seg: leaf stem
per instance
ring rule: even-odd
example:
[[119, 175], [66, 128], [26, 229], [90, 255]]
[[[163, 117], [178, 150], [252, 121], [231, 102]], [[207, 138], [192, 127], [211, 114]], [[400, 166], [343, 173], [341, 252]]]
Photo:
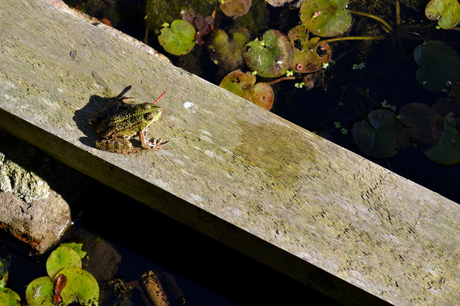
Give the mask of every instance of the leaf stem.
[[373, 37], [371, 36], [356, 36], [340, 37], [332, 38], [324, 40], [320, 40], [323, 42], [327, 42], [328, 43], [336, 41], [355, 40], [381, 40], [385, 38], [384, 34], [380, 36]]
[[393, 29], [390, 24], [389, 25], [386, 21], [379, 17], [374, 15], [363, 12], [362, 12], [351, 10], [348, 9], [349, 12], [354, 14], [359, 15], [365, 16], [371, 18], [380, 22], [383, 24], [384, 28], [387, 32], [389, 32], [393, 31]]

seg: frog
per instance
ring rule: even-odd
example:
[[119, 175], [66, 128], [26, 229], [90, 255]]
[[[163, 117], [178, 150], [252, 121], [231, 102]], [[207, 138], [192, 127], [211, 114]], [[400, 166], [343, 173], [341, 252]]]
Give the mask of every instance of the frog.
[[[159, 106], [155, 105], [166, 93], [166, 91], [156, 99], [153, 103], [149, 102], [138, 104], [132, 104], [131, 102], [134, 98], [122, 96], [107, 99], [107, 103], [96, 111], [91, 117], [88, 122], [96, 127], [96, 132], [99, 138], [94, 145], [99, 149], [115, 153], [126, 154], [137, 154], [152, 149], [164, 149], [168, 141], [163, 142], [161, 138], [159, 139], [148, 140], [146, 135], [148, 128], [158, 120], [162, 114], [162, 110]], [[134, 147], [131, 138], [138, 136], [141, 147]]]

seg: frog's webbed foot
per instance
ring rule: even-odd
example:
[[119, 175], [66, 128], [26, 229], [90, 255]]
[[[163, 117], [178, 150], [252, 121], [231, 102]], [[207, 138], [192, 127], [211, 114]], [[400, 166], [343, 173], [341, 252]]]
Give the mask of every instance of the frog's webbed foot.
[[148, 142], [148, 144], [151, 148], [149, 149], [167, 149], [166, 146], [169, 142], [170, 141], [162, 141], [162, 138], [158, 138], [158, 139], [155, 138]]

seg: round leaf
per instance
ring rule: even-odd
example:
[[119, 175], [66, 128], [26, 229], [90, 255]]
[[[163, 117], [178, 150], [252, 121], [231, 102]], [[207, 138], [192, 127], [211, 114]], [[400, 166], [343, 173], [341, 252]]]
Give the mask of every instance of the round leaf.
[[287, 70], [291, 65], [293, 58], [293, 49], [287, 37], [277, 30], [268, 30], [263, 34], [261, 42], [258, 40], [252, 41], [246, 44], [247, 49], [243, 54], [244, 61], [251, 70], [257, 72], [257, 74], [263, 77], [272, 78], [284, 75]]
[[311, 32], [318, 36], [325, 37], [332, 37], [341, 34], [347, 30], [351, 23], [351, 14], [345, 9], [348, 4], [348, 0], [307, 0], [302, 3], [300, 10], [300, 18], [303, 25]]
[[256, 80], [255, 76], [248, 72], [244, 74], [241, 70], [237, 70], [230, 73], [221, 81], [220, 86], [234, 93], [239, 96], [244, 98], [265, 109], [270, 110], [273, 104], [274, 94], [271, 86], [266, 83], [259, 83], [255, 84]]
[[400, 143], [403, 147], [418, 146], [422, 146], [424, 147], [436, 145], [442, 137], [444, 130], [444, 126], [443, 119], [436, 110], [433, 109], [422, 103], [409, 103], [402, 107], [399, 113], [399, 119], [406, 127], [400, 132], [399, 139]]
[[416, 73], [416, 78], [419, 84], [424, 88], [430, 91], [438, 91], [446, 87], [448, 83], [452, 84], [460, 78], [460, 60], [455, 50], [445, 43], [437, 41], [430, 41], [418, 46], [414, 51], [414, 59], [419, 66], [421, 66]]
[[0, 290], [0, 305], [9, 306], [21, 306], [21, 300], [18, 294], [14, 291], [8, 288], [4, 288], [1, 292]]
[[80, 303], [82, 305], [97, 305], [99, 298], [99, 287], [97, 282], [93, 275], [83, 269], [74, 267], [75, 268], [65, 268], [59, 272], [67, 277], [67, 284], [61, 292], [61, 296], [64, 306], [76, 302]]
[[62, 269], [72, 267], [76, 267], [81, 268], [82, 264], [81, 262], [80, 255], [72, 249], [65, 247], [61, 246], [52, 252], [48, 258], [46, 264], [46, 269], [48, 274], [50, 278], [54, 279], [57, 275]]
[[220, 7], [223, 13], [228, 16], [230, 17], [234, 17], [234, 18], [245, 15], [249, 10], [251, 6], [251, 0], [226, 0], [220, 3]]
[[388, 110], [382, 109], [372, 111], [368, 115], [368, 121], [361, 121], [354, 124], [353, 129], [353, 140], [361, 151], [370, 156], [378, 158], [389, 157], [397, 153], [397, 149], [399, 148], [398, 133], [402, 129], [402, 125], [399, 121], [394, 113]]
[[170, 28], [166, 27], [162, 28], [158, 37], [158, 39], [160, 44], [165, 50], [167, 52], [174, 55], [183, 55], [189, 53], [193, 48], [195, 44], [195, 28], [191, 24], [186, 21], [182, 20], [174, 20], [171, 24]]
[[458, 135], [458, 131], [456, 128], [455, 122], [448, 117], [446, 117], [444, 121], [445, 123], [445, 132], [443, 137], [437, 145], [433, 148], [425, 152], [426, 156], [433, 161], [439, 164], [448, 165], [452, 165], [460, 163], [460, 143]]
[[294, 48], [294, 58], [290, 70], [296, 71], [298, 73], [311, 73], [320, 70], [324, 64], [328, 63], [331, 57], [331, 50], [329, 46], [326, 42], [319, 42], [319, 38], [317, 37], [310, 39], [305, 27], [300, 25], [291, 29], [288, 34], [290, 40]]
[[444, 29], [450, 29], [454, 27], [460, 20], [460, 5], [458, 0], [432, 0], [426, 5], [425, 13], [428, 19], [433, 20], [438, 20], [439, 26]]
[[26, 299], [28, 304], [32, 306], [37, 306], [41, 305], [46, 306], [54, 306], [54, 303], [52, 301], [52, 297], [54, 286], [53, 282], [50, 277], [44, 276], [34, 280], [30, 283], [26, 289]]
[[221, 29], [217, 29], [211, 33], [211, 34], [208, 38], [208, 42], [207, 46], [211, 59], [215, 64], [225, 68], [232, 71], [243, 64], [243, 50], [244, 46], [249, 40], [249, 33], [246, 31], [235, 31], [231, 32], [232, 38], [229, 37], [225, 31]]

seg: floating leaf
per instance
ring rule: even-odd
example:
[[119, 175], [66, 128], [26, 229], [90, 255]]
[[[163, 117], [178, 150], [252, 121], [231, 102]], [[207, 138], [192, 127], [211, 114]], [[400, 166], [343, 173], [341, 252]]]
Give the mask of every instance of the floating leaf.
[[438, 23], [441, 28], [446, 29], [450, 29], [460, 22], [460, 5], [458, 0], [432, 0], [426, 5], [425, 13], [428, 19], [433, 20], [439, 20]]
[[76, 267], [81, 268], [82, 264], [81, 262], [80, 255], [72, 249], [65, 247], [60, 246], [55, 250], [51, 253], [47, 260], [46, 265], [47, 273], [53, 280], [57, 275], [63, 268]]
[[259, 76], [271, 78], [278, 77], [285, 74], [285, 73], [291, 65], [293, 58], [293, 49], [287, 37], [277, 30], [268, 30], [263, 35], [261, 40], [252, 41], [246, 44], [247, 50], [243, 53], [243, 57], [247, 65], [252, 71], [256, 71]]
[[424, 88], [430, 91], [438, 91], [446, 87], [449, 83], [452, 84], [460, 78], [460, 60], [455, 50], [445, 43], [437, 41], [429, 41], [417, 47], [414, 51], [414, 59], [419, 66], [421, 66], [416, 73], [416, 78], [419, 84]]
[[389, 157], [397, 153], [397, 149], [399, 148], [398, 133], [403, 127], [393, 112], [385, 109], [379, 109], [373, 111], [368, 114], [368, 121], [361, 121], [354, 124], [353, 129], [353, 139], [355, 143], [362, 152], [370, 156], [378, 158]]
[[67, 284], [61, 292], [61, 296], [63, 303], [63, 305], [67, 305], [76, 302], [80, 303], [82, 305], [97, 305], [99, 298], [99, 287], [97, 282], [93, 275], [86, 271], [80, 268], [75, 267], [73, 268], [66, 268], [60, 271], [60, 273], [67, 277]]
[[431, 160], [439, 164], [448, 165], [452, 165], [460, 163], [460, 137], [458, 137], [458, 131], [455, 122], [449, 116], [444, 119], [445, 127], [445, 132], [443, 137], [438, 144], [433, 148], [425, 152], [425, 155]]
[[332, 37], [341, 34], [347, 30], [351, 23], [351, 14], [346, 10], [349, 0], [307, 0], [302, 3], [300, 10], [300, 18], [302, 23], [309, 31], [318, 36], [323, 37]]
[[54, 306], [54, 303], [52, 301], [52, 293], [54, 288], [54, 284], [50, 277], [44, 276], [34, 280], [30, 282], [26, 289], [26, 299], [28, 304], [32, 306], [37, 306], [41, 305], [46, 306]]
[[8, 288], [4, 288], [4, 289], [0, 291], [0, 305], [5, 306], [21, 306], [21, 300], [18, 294], [14, 291]]
[[194, 38], [196, 44], [201, 45], [206, 42], [201, 37], [208, 35], [214, 28], [214, 19], [211, 15], [204, 18], [202, 15], [196, 13], [192, 8], [191, 8], [181, 10], [182, 20], [189, 22], [193, 26], [194, 26], [196, 30]]
[[189, 22], [182, 20], [174, 20], [169, 27], [165, 27], [161, 29], [160, 34], [158, 38], [160, 44], [165, 50], [167, 52], [174, 55], [183, 55], [189, 53], [193, 48], [195, 44], [195, 29]]
[[236, 18], [244, 15], [248, 12], [251, 6], [251, 0], [226, 0], [220, 3], [220, 8], [225, 15]]
[[86, 252], [82, 250], [83, 245], [82, 243], [78, 243], [73, 242], [69, 243], [61, 243], [60, 246], [62, 247], [66, 247], [75, 251], [80, 257], [82, 259], [86, 256]]
[[255, 84], [257, 78], [249, 72], [245, 73], [244, 74], [241, 70], [237, 70], [230, 73], [221, 81], [220, 86], [234, 93], [239, 96], [244, 98], [268, 110], [270, 110], [273, 104], [274, 96], [271, 86], [266, 83], [259, 83]]
[[232, 37], [231, 39], [223, 29], [219, 29], [212, 32], [208, 39], [207, 47], [212, 61], [217, 65], [226, 69], [231, 70], [235, 69], [243, 64], [243, 52], [244, 46], [249, 40], [249, 33], [244, 30], [229, 31]]
[[399, 113], [399, 120], [406, 126], [400, 133], [399, 139], [400, 143], [403, 147], [409, 147], [414, 145], [427, 147], [436, 145], [442, 137], [444, 132], [444, 125], [443, 118], [437, 111], [422, 103], [409, 103], [402, 107]]
[[331, 57], [331, 51], [329, 45], [325, 42], [319, 42], [319, 37], [314, 37], [310, 39], [305, 27], [300, 25], [293, 28], [289, 31], [288, 36], [294, 48], [294, 57], [290, 69], [299, 73], [311, 73], [320, 70], [324, 64], [328, 63]]

